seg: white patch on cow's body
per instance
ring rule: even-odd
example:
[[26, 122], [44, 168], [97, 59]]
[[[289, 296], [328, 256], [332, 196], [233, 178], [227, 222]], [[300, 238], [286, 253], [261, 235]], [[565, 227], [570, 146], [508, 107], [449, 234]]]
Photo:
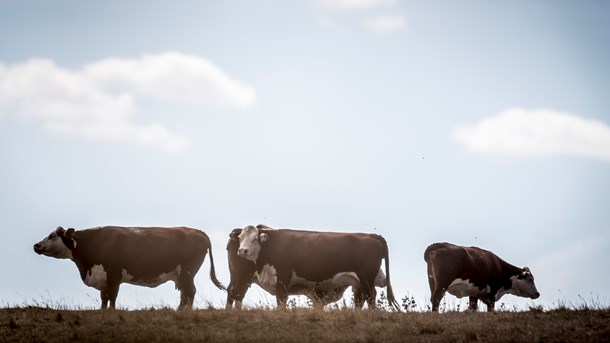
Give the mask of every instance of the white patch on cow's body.
[[[265, 264], [259, 274], [255, 272], [255, 275], [258, 280], [261, 287], [271, 293], [275, 295], [275, 291], [277, 282], [277, 272], [273, 265]], [[273, 292], [270, 291], [273, 290]]]
[[101, 290], [106, 289], [107, 285], [107, 274], [102, 265], [95, 265], [89, 269], [86, 274], [84, 281], [85, 284], [96, 289]]
[[153, 288], [158, 286], [168, 281], [173, 281], [177, 284], [181, 271], [181, 265], [178, 265], [175, 270], [171, 271], [167, 273], [162, 273], [158, 276], [150, 280], [143, 280], [135, 279], [133, 275], [129, 274], [125, 269], [123, 269], [121, 282], [127, 283], [140, 286], [144, 286]]
[[460, 278], [457, 278], [451, 283], [447, 289], [447, 292], [459, 298], [467, 296], [478, 297], [482, 296], [487, 291], [489, 291], [489, 286], [487, 286], [485, 290], [482, 290], [478, 287], [471, 283], [469, 279], [464, 280]]

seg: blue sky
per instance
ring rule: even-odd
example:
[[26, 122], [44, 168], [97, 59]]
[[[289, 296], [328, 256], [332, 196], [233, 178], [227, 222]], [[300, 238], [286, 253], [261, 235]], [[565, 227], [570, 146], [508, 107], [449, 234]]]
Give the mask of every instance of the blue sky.
[[[82, 284], [74, 264], [35, 255], [31, 246], [59, 225], [78, 229], [104, 225], [163, 226], [186, 225], [203, 229], [211, 236], [220, 280], [228, 282], [225, 247], [230, 229], [251, 224], [329, 231], [376, 232], [389, 241], [393, 285], [400, 297], [408, 293], [423, 305], [429, 296], [422, 254], [427, 245], [441, 240], [492, 250], [512, 264], [531, 267], [542, 296], [534, 303], [550, 306], [561, 301], [578, 303], [581, 299], [608, 299], [609, 276], [599, 270], [610, 261], [610, 111], [610, 27], [607, 20], [610, 4], [603, 1], [464, 1], [334, 0], [270, 1], [179, 2], [109, 1], [94, 4], [75, 1], [4, 1], [0, 6], [0, 213], [3, 218], [0, 274], [7, 276], [0, 290], [2, 305], [21, 304], [44, 298], [74, 306], [97, 306], [98, 292]], [[154, 290], [122, 285], [118, 305], [133, 308], [156, 304], [178, 305], [179, 294], [168, 284]], [[224, 294], [214, 289], [207, 277], [208, 260], [196, 279], [202, 300], [223, 306]], [[523, 307], [533, 302], [508, 296], [501, 301]], [[254, 288], [248, 298], [251, 305], [266, 297]]]

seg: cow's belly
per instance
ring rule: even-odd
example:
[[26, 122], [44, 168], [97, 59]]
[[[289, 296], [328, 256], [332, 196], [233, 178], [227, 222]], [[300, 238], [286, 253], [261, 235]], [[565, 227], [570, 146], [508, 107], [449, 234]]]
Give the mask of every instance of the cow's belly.
[[[299, 276], [293, 271], [291, 278], [288, 285], [291, 294], [309, 294], [314, 289], [325, 292], [329, 292], [330, 294], [340, 288], [351, 286], [354, 288], [360, 288], [360, 281], [356, 274], [352, 272], [340, 272], [336, 274], [331, 278], [320, 281], [312, 281]], [[276, 294], [277, 272], [275, 268], [271, 265], [264, 265], [260, 272], [255, 273], [255, 279], [258, 285], [266, 291], [274, 295]]]
[[[125, 268], [122, 271], [121, 283], [127, 283], [135, 285], [151, 287], [156, 287], [168, 281], [172, 281], [177, 282], [182, 267], [179, 264], [175, 270], [165, 273], [161, 273], [157, 276], [149, 279], [139, 278], [131, 274]], [[107, 273], [102, 265], [93, 265], [87, 272], [83, 281], [86, 285], [99, 290], [106, 290], [107, 286]]]
[[485, 294], [486, 289], [482, 290], [478, 287], [471, 283], [469, 279], [465, 280], [458, 278], [451, 283], [447, 289], [447, 292], [459, 298], [466, 297], [466, 296], [471, 297], [479, 297]]
[[127, 270], [123, 269], [121, 282], [123, 282], [135, 285], [141, 286], [152, 287], [150, 288], [156, 287], [168, 281], [173, 281], [177, 284], [181, 271], [181, 265], [178, 265], [173, 271], [160, 273], [158, 276], [151, 278], [144, 279], [130, 274]]

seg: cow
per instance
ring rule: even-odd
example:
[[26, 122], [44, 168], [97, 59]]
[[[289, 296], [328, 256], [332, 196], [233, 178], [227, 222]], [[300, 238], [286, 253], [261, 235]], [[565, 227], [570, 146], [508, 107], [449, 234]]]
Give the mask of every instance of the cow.
[[[233, 239], [229, 238], [227, 245], [228, 262], [230, 274], [230, 281], [227, 287], [227, 294], [226, 309], [236, 308], [241, 309], [243, 299], [247, 291], [253, 282], [272, 295], [276, 295], [275, 288], [259, 282], [255, 263], [242, 257], [238, 256], [239, 242]], [[302, 284], [294, 284], [289, 287], [288, 292], [289, 295], [306, 295], [312, 302], [314, 306], [318, 308], [341, 299], [345, 291], [350, 286], [344, 285], [327, 291], [318, 289], [314, 289]], [[229, 237], [238, 236], [242, 229], [239, 228], [232, 231]], [[381, 287], [386, 285], [382, 284], [377, 286]], [[384, 280], [386, 275], [383, 275]]]
[[[390, 281], [389, 266], [389, 254], [387, 244], [383, 237], [377, 234], [322, 232], [282, 229], [276, 230], [264, 225], [248, 225], [242, 229], [233, 230], [229, 238], [239, 243], [237, 254], [241, 257], [253, 262], [256, 270], [256, 277], [263, 288], [274, 291], [278, 309], [285, 308], [287, 297], [293, 287], [305, 287], [309, 293], [323, 296], [332, 295], [327, 299], [333, 299], [343, 287], [352, 286], [355, 293], [354, 299], [356, 308], [362, 308], [365, 301], [371, 309], [376, 308], [376, 284], [386, 285], [387, 289], [387, 297], [390, 307], [394, 310], [399, 310], [399, 305], [395, 299]], [[380, 273], [381, 259], [385, 259], [385, 277]]]
[[106, 309], [109, 302], [111, 310], [115, 308], [119, 287], [121, 283], [152, 287], [156, 287], [170, 280], [174, 282], [181, 294], [179, 308], [191, 308], [196, 291], [193, 279], [202, 264], [208, 251], [210, 256], [210, 277], [215, 286], [223, 290], [227, 290], [216, 278], [210, 238], [203, 232], [196, 229], [184, 227], [163, 228], [159, 227], [127, 227], [109, 226], [78, 230], [71, 228], [66, 230], [60, 226], [45, 238], [34, 245], [34, 251], [39, 254], [61, 259], [70, 259], [75, 263], [85, 284], [100, 291], [101, 309]]
[[489, 312], [494, 311], [494, 305], [503, 295], [510, 294], [537, 299], [540, 295], [536, 288], [533, 275], [528, 267], [520, 268], [506, 262], [491, 252], [477, 247], [468, 247], [460, 246], [449, 243], [434, 243], [427, 247], [424, 253], [424, 259], [427, 264], [428, 279], [431, 293], [432, 312], [438, 312], [440, 302], [446, 292], [460, 298], [469, 296], [469, 310], [476, 311], [478, 307], [478, 299], [485, 303]]

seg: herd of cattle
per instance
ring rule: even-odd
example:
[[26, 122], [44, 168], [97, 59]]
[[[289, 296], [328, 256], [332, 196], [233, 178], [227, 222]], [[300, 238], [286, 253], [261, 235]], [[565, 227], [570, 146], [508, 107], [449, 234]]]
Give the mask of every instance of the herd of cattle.
[[[110, 226], [79, 230], [58, 228], [33, 247], [36, 253], [52, 257], [72, 260], [76, 265], [85, 284], [100, 291], [102, 309], [115, 306], [120, 284], [124, 282], [136, 285], [155, 287], [170, 280], [174, 281], [181, 295], [179, 307], [192, 307], [195, 291], [194, 278], [209, 251], [210, 259], [210, 277], [215, 286], [227, 292], [226, 308], [240, 307], [248, 289], [253, 282], [276, 297], [278, 308], [284, 308], [289, 295], [302, 294], [310, 298], [316, 307], [340, 300], [348, 287], [353, 287], [355, 308], [362, 308], [365, 301], [371, 309], [376, 307], [376, 287], [386, 287], [387, 300], [392, 309], [400, 311], [390, 283], [389, 252], [386, 240], [378, 234], [321, 232], [281, 229], [274, 229], [264, 225], [248, 226], [230, 232], [227, 247], [230, 282], [227, 288], [216, 278], [211, 242], [208, 236], [200, 230], [185, 227], [167, 228], [129, 228]], [[425, 250], [424, 257], [427, 266], [433, 311], [438, 311], [440, 302], [446, 291], [459, 298], [469, 296], [469, 309], [476, 310], [479, 299], [486, 304], [488, 311], [493, 311], [495, 304], [505, 293], [535, 299], [539, 297], [532, 274], [528, 268], [519, 268], [504, 261], [491, 252], [475, 247], [464, 247], [446, 243], [434, 243]]]

